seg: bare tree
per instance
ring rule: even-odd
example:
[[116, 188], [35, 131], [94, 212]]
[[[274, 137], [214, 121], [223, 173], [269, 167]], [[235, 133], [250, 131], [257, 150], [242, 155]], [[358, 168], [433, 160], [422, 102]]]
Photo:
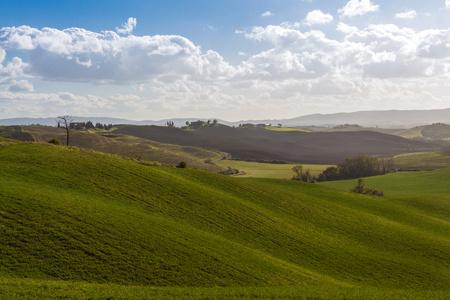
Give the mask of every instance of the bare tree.
[[58, 116], [56, 120], [59, 125], [66, 130], [67, 139], [66, 145], [69, 146], [70, 134], [70, 123], [73, 122], [73, 117], [69, 115], [65, 115], [63, 116]]

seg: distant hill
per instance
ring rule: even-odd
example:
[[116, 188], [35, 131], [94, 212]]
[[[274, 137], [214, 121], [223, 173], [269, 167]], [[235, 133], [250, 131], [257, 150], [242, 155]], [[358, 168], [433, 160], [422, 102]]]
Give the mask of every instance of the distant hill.
[[[168, 121], [174, 122], [174, 126], [180, 127], [185, 126], [185, 122], [193, 122], [199, 120], [205, 121], [209, 119], [203, 118], [183, 118], [165, 119], [157, 121], [147, 120], [140, 121], [125, 119], [116, 118], [100, 117], [83, 117], [73, 116], [74, 122], [85, 122], [90, 121], [94, 124], [98, 123], [105, 124], [111, 124], [118, 125], [116, 124], [139, 125], [150, 125], [165, 126]], [[0, 125], [5, 125], [9, 126], [14, 125], [35, 125], [52, 126], [56, 126], [56, 117], [52, 118], [20, 118], [0, 119]], [[217, 119], [219, 123], [232, 126], [234, 123], [218, 119]], [[214, 120], [214, 118], [210, 118], [209, 120]]]
[[232, 158], [248, 160], [278, 160], [298, 163], [321, 164], [334, 164], [350, 156], [369, 154], [382, 157], [389, 157], [403, 153], [435, 151], [441, 148], [436, 145], [420, 141], [410, 140], [401, 137], [370, 131], [344, 132], [315, 132], [311, 133], [298, 131], [274, 131], [261, 128], [234, 128], [222, 125], [213, 127], [204, 127], [191, 132], [177, 128], [150, 126], [125, 126], [114, 131], [114, 133], [134, 136], [164, 143], [176, 144], [221, 150], [232, 154]]
[[[346, 124], [358, 124], [364, 126], [377, 126], [393, 128], [404, 128], [436, 123], [450, 123], [450, 108], [446, 109], [426, 110], [400, 110], [378, 111], [364, 111], [344, 113], [326, 114], [312, 114], [289, 119], [275, 119], [245, 120], [234, 122], [218, 119], [219, 123], [230, 126], [236, 126], [247, 123], [258, 124], [271, 124], [275, 126], [279, 124], [292, 127], [297, 126], [332, 126]], [[154, 125], [163, 126], [169, 121], [174, 122], [175, 126], [180, 127], [185, 125], [186, 121], [191, 122], [199, 120], [206, 121], [216, 119], [214, 118], [181, 118], [165, 119], [157, 121], [147, 120], [140, 121], [114, 118], [96, 117], [74, 117], [75, 121], [80, 122], [92, 121], [94, 124], [98, 122], [104, 124]], [[0, 119], [0, 125], [26, 125], [37, 124], [49, 126], [56, 126], [55, 118], [22, 118]]]
[[[126, 158], [75, 148], [35, 143], [23, 143], [0, 140], [0, 259], [1, 299], [136, 299], [127, 293], [146, 287], [228, 287], [232, 289], [246, 287], [308, 287], [317, 293], [311, 299], [321, 299], [328, 288], [348, 288], [357, 292], [353, 298], [339, 292], [338, 298], [384, 299], [382, 290], [387, 289], [393, 294], [397, 288], [407, 292], [406, 300], [427, 291], [437, 293], [444, 299], [448, 294], [450, 283], [448, 220], [449, 213], [448, 186], [449, 170], [426, 174], [428, 181], [445, 188], [439, 197], [419, 197], [413, 194], [405, 198], [372, 197], [290, 180], [240, 179], [199, 170], [139, 165]], [[109, 289], [109, 294], [66, 295], [85, 283], [120, 284]], [[201, 299], [227, 298], [202, 294]], [[17, 284], [20, 279], [28, 280], [25, 285]], [[129, 284], [126, 294], [120, 289]], [[435, 294], [428, 294], [428, 298], [436, 299]], [[282, 295], [269, 298], [287, 298]]]
[[450, 123], [450, 107], [449, 109], [427, 110], [400, 110], [378, 111], [363, 111], [346, 113], [324, 114], [315, 114], [298, 117], [290, 119], [278, 120], [267, 120], [241, 121], [246, 122], [272, 124], [276, 124], [280, 123], [284, 126], [332, 126], [344, 124], [356, 124], [364, 126], [376, 126], [398, 128], [413, 127], [419, 125], [437, 123]]

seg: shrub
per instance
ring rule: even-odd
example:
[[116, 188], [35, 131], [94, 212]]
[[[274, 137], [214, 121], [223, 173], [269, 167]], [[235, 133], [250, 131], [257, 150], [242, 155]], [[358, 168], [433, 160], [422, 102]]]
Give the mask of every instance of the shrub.
[[214, 164], [213, 160], [209, 158], [210, 159], [207, 159], [203, 162], [205, 163], [214, 165]]
[[315, 182], [315, 178], [311, 175], [310, 170], [308, 169], [304, 171], [302, 165], [295, 165], [292, 169], [294, 172], [295, 173], [293, 177], [292, 176], [292, 180], [296, 180], [305, 182], [309, 182], [311, 183]]
[[53, 138], [49, 140], [46, 142], [56, 145], [61, 145], [61, 143], [57, 138]]
[[185, 161], [180, 161], [176, 167], [179, 168], [187, 168], [187, 162]]
[[242, 172], [237, 169], [236, 169], [229, 167], [228, 168], [228, 169], [224, 171], [218, 172], [219, 174], [228, 175], [238, 175], [242, 174], [241, 175], [245, 174], [245, 172]]
[[351, 190], [353, 192], [370, 195], [379, 196], [384, 196], [384, 192], [379, 190], [365, 188], [365, 183], [364, 179], [360, 178], [358, 181], [357, 186]]

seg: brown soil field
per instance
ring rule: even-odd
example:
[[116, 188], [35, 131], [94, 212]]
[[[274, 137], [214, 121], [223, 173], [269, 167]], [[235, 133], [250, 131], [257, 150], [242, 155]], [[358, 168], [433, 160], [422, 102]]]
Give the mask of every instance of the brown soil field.
[[278, 160], [296, 163], [319, 164], [335, 164], [347, 157], [366, 154], [381, 157], [392, 157], [401, 153], [424, 152], [438, 151], [440, 147], [434, 144], [371, 131], [341, 132], [309, 132], [289, 131], [285, 132], [268, 130], [261, 128], [235, 128], [221, 125], [213, 127], [205, 127], [195, 130], [187, 130], [171, 127], [145, 126], [128, 126], [115, 130], [114, 133], [134, 136], [158, 142], [200, 147], [218, 150], [230, 153], [234, 159], [255, 160]]

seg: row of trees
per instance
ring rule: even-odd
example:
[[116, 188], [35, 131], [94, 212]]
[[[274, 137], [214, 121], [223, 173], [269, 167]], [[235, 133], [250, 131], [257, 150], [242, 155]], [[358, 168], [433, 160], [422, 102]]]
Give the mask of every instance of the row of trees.
[[207, 120], [206, 122], [201, 120], [191, 122], [187, 121], [185, 123], [188, 128], [196, 129], [204, 127], [213, 126], [214, 126], [219, 123], [218, 122], [217, 119], [213, 119], [215, 120]]
[[364, 177], [379, 175], [390, 173], [395, 171], [394, 162], [392, 158], [386, 159], [382, 159], [368, 155], [364, 155], [360, 156], [346, 158], [344, 161], [338, 163], [337, 166], [329, 167], [317, 176], [312, 175], [309, 169], [304, 170], [302, 165], [297, 165], [293, 167], [294, 175], [292, 179], [307, 182], [315, 182], [330, 181], [348, 179], [354, 179]]
[[65, 116], [58, 116], [56, 120], [57, 126], [59, 128], [64, 128], [66, 131], [66, 145], [69, 146], [70, 140], [70, 130], [73, 129], [77, 130], [86, 129], [93, 129], [93, 128], [109, 130], [114, 126], [111, 124], [107, 125], [107, 124], [96, 123], [94, 127], [94, 125], [91, 121], [83, 122], [74, 122], [73, 123], [74, 119], [72, 116], [68, 115], [63, 115]]

